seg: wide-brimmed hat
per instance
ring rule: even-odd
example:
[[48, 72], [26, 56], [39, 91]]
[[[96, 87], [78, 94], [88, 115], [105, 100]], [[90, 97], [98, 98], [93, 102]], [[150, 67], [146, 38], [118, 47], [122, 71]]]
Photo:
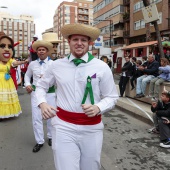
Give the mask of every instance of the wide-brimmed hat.
[[48, 51], [52, 50], [53, 46], [51, 43], [43, 40], [37, 40], [39, 41], [35, 41], [32, 45], [33, 50], [35, 51], [38, 49], [36, 48], [43, 47], [44, 47], [48, 49]]
[[62, 42], [62, 41], [58, 39], [58, 37], [57, 33], [51, 32], [47, 33], [45, 33], [42, 35], [42, 39], [45, 41], [47, 41], [53, 43], [58, 43]]
[[67, 38], [71, 35], [77, 34], [80, 35], [84, 35], [90, 37], [91, 42], [92, 41], [94, 41], [99, 37], [100, 33], [100, 30], [98, 28], [90, 26], [90, 25], [83, 24], [77, 23], [73, 24], [64, 25], [61, 29], [61, 32], [64, 38], [69, 39]]

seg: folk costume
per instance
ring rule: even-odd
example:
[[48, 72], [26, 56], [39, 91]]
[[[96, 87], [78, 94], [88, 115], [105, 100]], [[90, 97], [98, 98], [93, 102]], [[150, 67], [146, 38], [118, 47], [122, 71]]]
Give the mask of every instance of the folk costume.
[[[57, 112], [55, 117], [53, 117], [51, 122], [53, 127], [52, 140], [53, 141], [52, 146], [56, 170], [100, 170], [100, 160], [103, 138], [103, 129], [104, 127], [100, 116], [105, 112], [113, 108], [118, 98], [118, 94], [116, 89], [111, 71], [107, 64], [100, 60], [95, 58], [89, 53], [85, 53], [79, 60], [72, 54], [65, 58], [54, 61], [51, 66], [46, 72], [42, 78], [37, 84], [37, 88], [36, 93], [38, 104], [46, 101], [45, 97], [47, 89], [51, 86], [56, 85], [57, 87], [57, 108], [60, 112]], [[66, 38], [70, 35], [76, 34], [89, 36], [91, 41], [93, 41], [99, 36], [100, 32], [97, 28], [80, 24], [70, 24], [64, 26], [61, 31], [63, 36]], [[101, 112], [97, 115], [93, 117], [88, 117], [84, 113], [81, 106], [83, 104], [93, 104], [98, 106]]]
[[[35, 96], [35, 92], [37, 84], [37, 83], [41, 78], [48, 68], [50, 68], [53, 61], [48, 57], [44, 60], [40, 60], [40, 58], [39, 58], [36, 60], [31, 62], [28, 67], [25, 76], [25, 85], [26, 87], [30, 85], [31, 85], [31, 78], [33, 75], [33, 79], [32, 88], [34, 89], [31, 93], [31, 97], [32, 115], [32, 121], [35, 139], [37, 143], [38, 144], [42, 145], [44, 142], [44, 137], [43, 124], [41, 110], [37, 105], [37, 101]], [[47, 94], [46, 95], [47, 101], [51, 106], [56, 107], [55, 90], [54, 85], [47, 90]], [[50, 51], [51, 47], [52, 49], [52, 44], [49, 43], [44, 41], [37, 41], [33, 44], [33, 48], [35, 52], [36, 51], [38, 47], [43, 46], [41, 47], [45, 47]], [[50, 139], [52, 138], [51, 131], [51, 119], [47, 120], [47, 138]]]
[[16, 117], [20, 115], [21, 112], [22, 114], [21, 108], [18, 97], [16, 89], [12, 77], [11, 79], [10, 70], [12, 66], [13, 68], [13, 64], [14, 60], [12, 59], [11, 58], [13, 54], [13, 41], [10, 37], [6, 36], [2, 36], [0, 39], [0, 81], [0, 118], [5, 118]]

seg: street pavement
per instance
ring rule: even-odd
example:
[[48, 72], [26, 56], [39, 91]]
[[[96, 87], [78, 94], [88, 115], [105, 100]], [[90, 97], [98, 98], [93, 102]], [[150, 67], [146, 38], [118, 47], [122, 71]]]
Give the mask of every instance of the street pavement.
[[[127, 100], [126, 98], [120, 98], [118, 103], [122, 103], [113, 110], [103, 115], [103, 122], [105, 126], [104, 135], [104, 140], [102, 153], [101, 158], [102, 170], [142, 170], [140, 169], [149, 170], [166, 170], [170, 169], [170, 155], [168, 149], [163, 149], [159, 147], [159, 136], [154, 134], [150, 134], [146, 131], [153, 125], [147, 118], [142, 119], [142, 115], [141, 117], [134, 113], [139, 111], [138, 107], [135, 112], [128, 111], [126, 104], [128, 107], [128, 103], [123, 102]], [[47, 141], [46, 142], [41, 150], [37, 153], [33, 153], [32, 149], [35, 144], [35, 141], [32, 128], [31, 115], [30, 99], [30, 95], [26, 93], [25, 89], [19, 87], [18, 92], [23, 112], [18, 118], [11, 118], [0, 122], [0, 170], [55, 170], [54, 165], [52, 152], [51, 147], [48, 146]], [[46, 135], [46, 127], [44, 129]], [[146, 105], [141, 105], [142, 108]], [[44, 122], [44, 127], [46, 123]]]

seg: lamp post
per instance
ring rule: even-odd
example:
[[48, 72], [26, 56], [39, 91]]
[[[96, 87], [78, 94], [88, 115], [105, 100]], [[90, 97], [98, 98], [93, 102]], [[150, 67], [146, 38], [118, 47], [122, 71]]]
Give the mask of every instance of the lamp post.
[[113, 21], [111, 20], [104, 20], [98, 19], [100, 20], [94, 19], [94, 21], [109, 21], [110, 22], [109, 27], [110, 35], [109, 39], [110, 37], [110, 41], [109, 45], [110, 43], [110, 49], [111, 47], [111, 43], [112, 35], [112, 31]]

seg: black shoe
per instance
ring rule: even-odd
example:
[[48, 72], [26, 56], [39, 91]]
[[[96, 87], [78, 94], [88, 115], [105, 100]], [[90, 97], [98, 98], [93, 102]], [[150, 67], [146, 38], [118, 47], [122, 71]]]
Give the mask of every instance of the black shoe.
[[48, 145], [51, 146], [52, 146], [52, 139], [48, 139]]
[[146, 96], [143, 94], [140, 95], [141, 98]]
[[143, 94], [135, 94], [137, 95], [133, 97], [135, 98], [141, 98], [141, 95]]
[[33, 152], [38, 152], [40, 150], [43, 145], [44, 144], [36, 144], [33, 149]]
[[123, 97], [121, 94], [119, 97]]

